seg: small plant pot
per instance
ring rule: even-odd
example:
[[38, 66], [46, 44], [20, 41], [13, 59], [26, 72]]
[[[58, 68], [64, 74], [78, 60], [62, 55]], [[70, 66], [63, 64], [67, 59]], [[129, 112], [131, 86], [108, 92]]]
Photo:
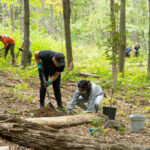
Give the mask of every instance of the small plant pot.
[[115, 116], [116, 114], [117, 108], [111, 107], [103, 107], [103, 114], [107, 115], [110, 120], [115, 120]]

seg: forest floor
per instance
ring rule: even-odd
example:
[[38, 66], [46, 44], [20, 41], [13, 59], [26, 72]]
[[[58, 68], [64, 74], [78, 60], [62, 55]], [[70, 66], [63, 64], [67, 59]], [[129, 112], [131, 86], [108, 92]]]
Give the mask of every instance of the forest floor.
[[[61, 114], [48, 111], [46, 109], [42, 111], [38, 110], [39, 100], [39, 78], [33, 80], [36, 82], [25, 81], [18, 79], [10, 73], [0, 72], [0, 114], [11, 115], [24, 118], [39, 116], [40, 117], [49, 116], [49, 117], [53, 116], [64, 115], [66, 114]], [[144, 108], [149, 105], [150, 107], [150, 100], [142, 100], [142, 97], [136, 97], [136, 95], [132, 95], [132, 99], [136, 98], [137, 101], [140, 101], [140, 105], [132, 102], [121, 99], [121, 95], [126, 94], [126, 91], [118, 91], [115, 95], [114, 99], [117, 101], [115, 105], [117, 108], [116, 120], [121, 121], [125, 126], [125, 132], [116, 131], [115, 129], [110, 129], [104, 134], [97, 138], [108, 141], [114, 141], [131, 143], [145, 145], [150, 145], [150, 111], [144, 112], [146, 116], [145, 133], [131, 133], [129, 123], [130, 120], [129, 117], [130, 114], [139, 114], [143, 113]], [[72, 134], [86, 137], [91, 138], [95, 138], [89, 134], [89, 129], [93, 128], [93, 126], [89, 124], [83, 124], [83, 125], [68, 127], [59, 129], [60, 132], [66, 134]], [[62, 83], [61, 86], [63, 105], [65, 108], [70, 101], [76, 88], [76, 83], [68, 81], [68, 83]], [[8, 142], [2, 139], [0, 141], [0, 150], [3, 148], [13, 150], [19, 150], [30, 149], [26, 148], [20, 146], [13, 143]], [[52, 87], [49, 88], [51, 95], [51, 101], [56, 108], [56, 102], [54, 97]], [[105, 89], [106, 95], [110, 96], [109, 90]], [[76, 112], [82, 111], [76, 107]], [[101, 123], [101, 127], [104, 128], [104, 123]], [[48, 99], [46, 97], [46, 103], [48, 103]], [[102, 108], [99, 112], [102, 113]]]

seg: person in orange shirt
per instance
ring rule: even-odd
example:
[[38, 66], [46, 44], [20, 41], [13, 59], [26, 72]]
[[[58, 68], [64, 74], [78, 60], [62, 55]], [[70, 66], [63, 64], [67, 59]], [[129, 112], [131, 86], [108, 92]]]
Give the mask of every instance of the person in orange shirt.
[[12, 59], [12, 64], [14, 64], [15, 55], [14, 54], [15, 41], [12, 37], [5, 35], [0, 35], [0, 42], [1, 40], [4, 45], [5, 46], [1, 49], [0, 50], [5, 50], [5, 60], [6, 58], [9, 50], [10, 48]]

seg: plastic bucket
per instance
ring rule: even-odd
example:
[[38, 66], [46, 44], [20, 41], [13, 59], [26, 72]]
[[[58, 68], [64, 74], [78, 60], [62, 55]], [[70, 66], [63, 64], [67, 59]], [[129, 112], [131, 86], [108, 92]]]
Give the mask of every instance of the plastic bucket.
[[117, 108], [111, 107], [103, 107], [103, 114], [107, 115], [110, 120], [114, 120], [115, 118]]
[[146, 117], [147, 116], [141, 115], [130, 115], [130, 128], [131, 132], [144, 132], [144, 128]]

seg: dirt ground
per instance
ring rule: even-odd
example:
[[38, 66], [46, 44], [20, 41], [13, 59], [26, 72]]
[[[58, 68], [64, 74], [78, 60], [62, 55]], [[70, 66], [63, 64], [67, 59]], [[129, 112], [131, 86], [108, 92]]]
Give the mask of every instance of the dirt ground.
[[[39, 100], [39, 83], [37, 84], [30, 83], [30, 81], [26, 81], [25, 83], [28, 84], [28, 89], [23, 89], [15, 88], [14, 86], [22, 85], [24, 82], [19, 79], [13, 79], [11, 73], [9, 74], [5, 74], [4, 72], [0, 72], [0, 114], [4, 114], [27, 118], [32, 117], [51, 117], [67, 115], [64, 113], [56, 112], [49, 108], [42, 109], [38, 110]], [[117, 131], [114, 129], [108, 129], [106, 133], [100, 136], [99, 139], [109, 141], [118, 141], [130, 143], [131, 142], [137, 144], [146, 145], [150, 145], [150, 117], [146, 117], [145, 132], [143, 133], [131, 133], [130, 130], [129, 121], [129, 116], [131, 113], [134, 114], [143, 114], [143, 110], [145, 106], [150, 105], [150, 103], [141, 103], [140, 107], [131, 107], [130, 103], [126, 103], [125, 101], [120, 99], [116, 99], [117, 104], [116, 105], [117, 109], [116, 120], [120, 121], [124, 124], [126, 129], [125, 129], [124, 133], [119, 132], [121, 131]], [[78, 135], [86, 137], [93, 138], [94, 137], [89, 134], [89, 129], [93, 128], [94, 127], [88, 124], [82, 124], [84, 125], [68, 127], [60, 129], [60, 133], [61, 132], [65, 134], [71, 134]], [[67, 107], [67, 105], [71, 99], [76, 88], [76, 84], [71, 82], [67, 82], [69, 83], [62, 83], [61, 86], [63, 105], [65, 107]], [[8, 142], [2, 139], [0, 141], [0, 149], [2, 145], [3, 146], [8, 147], [8, 149], [13, 150], [20, 150], [29, 149], [20, 146], [13, 143]], [[56, 107], [56, 102], [54, 97], [52, 88], [50, 86], [49, 90], [51, 94], [51, 100], [54, 106]], [[80, 112], [81, 110], [80, 109], [76, 107], [76, 112]], [[104, 124], [105, 123], [101, 123], [101, 127], [103, 128]], [[46, 104], [48, 104], [48, 98], [46, 98]], [[150, 112], [148, 112], [143, 115], [145, 115], [150, 114]], [[105, 91], [109, 96], [109, 93], [107, 93], [107, 89], [105, 89]], [[102, 109], [101, 108], [100, 113], [102, 113]], [[37, 80], [38, 82], [38, 77]]]

